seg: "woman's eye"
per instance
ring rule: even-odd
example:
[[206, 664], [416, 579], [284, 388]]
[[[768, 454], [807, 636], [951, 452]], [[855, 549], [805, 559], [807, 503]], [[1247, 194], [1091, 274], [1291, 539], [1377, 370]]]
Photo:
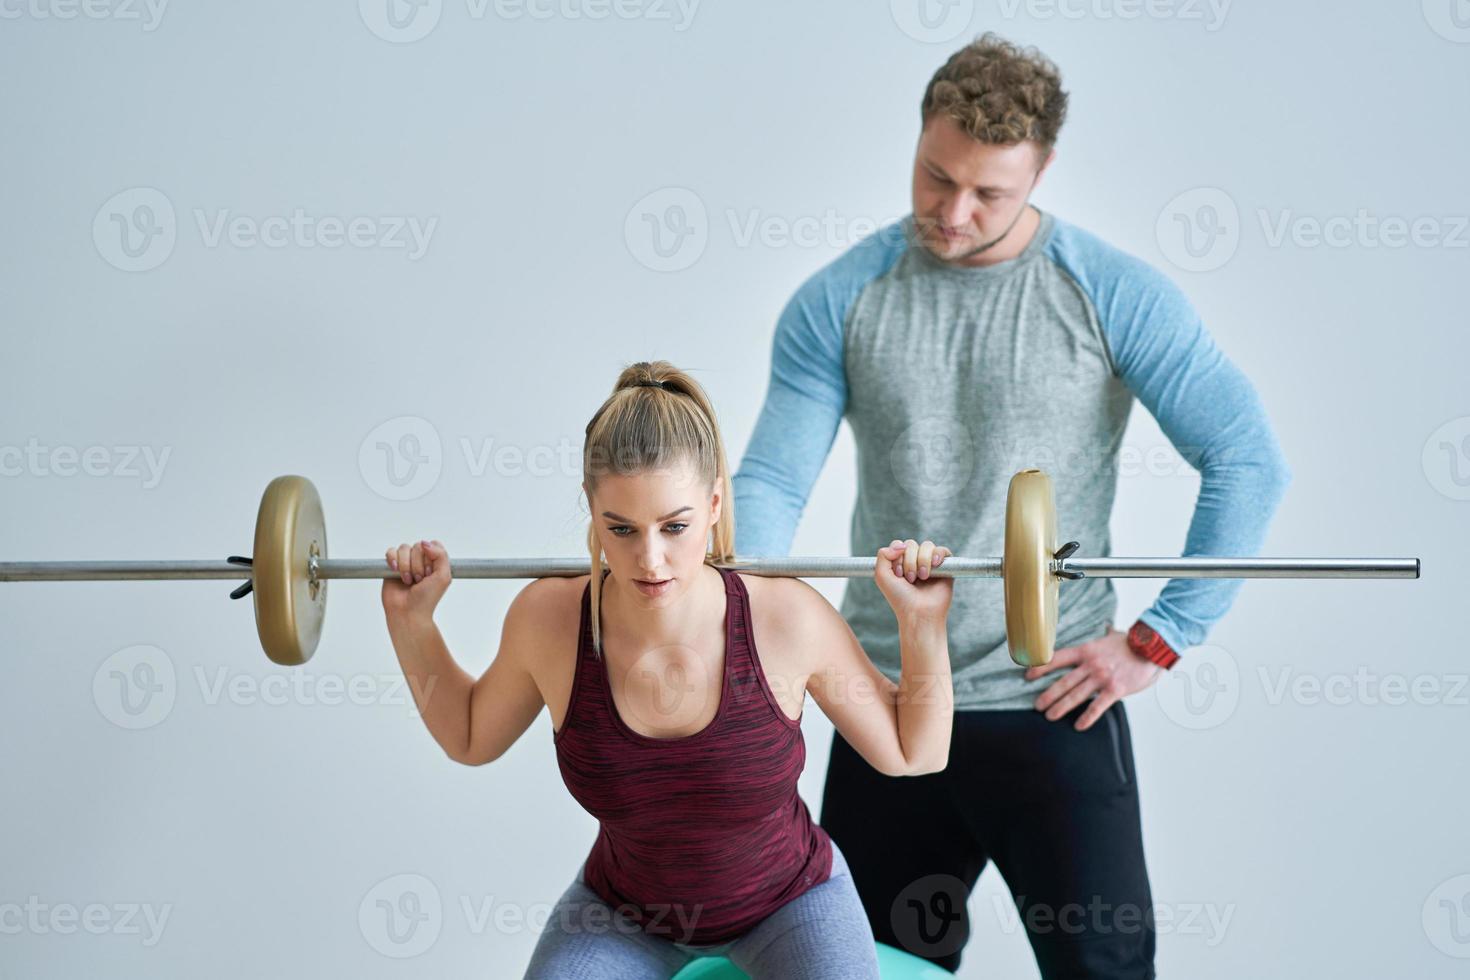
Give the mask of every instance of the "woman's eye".
[[666, 526], [665, 530], [669, 531], [674, 534], [682, 534], [688, 525], [681, 523], [677, 523]]
[[[684, 523], [676, 523], [665, 526], [665, 530], [675, 535], [681, 534], [687, 529], [688, 525]], [[627, 536], [624, 532], [631, 533], [632, 529], [625, 526], [615, 526], [608, 529], [617, 537]]]

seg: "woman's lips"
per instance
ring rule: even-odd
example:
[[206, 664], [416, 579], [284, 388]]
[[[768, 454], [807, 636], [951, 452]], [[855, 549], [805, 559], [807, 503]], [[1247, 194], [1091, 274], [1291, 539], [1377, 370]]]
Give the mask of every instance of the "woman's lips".
[[668, 579], [653, 583], [643, 580], [634, 580], [634, 584], [643, 594], [653, 596], [659, 595], [666, 591], [673, 579]]

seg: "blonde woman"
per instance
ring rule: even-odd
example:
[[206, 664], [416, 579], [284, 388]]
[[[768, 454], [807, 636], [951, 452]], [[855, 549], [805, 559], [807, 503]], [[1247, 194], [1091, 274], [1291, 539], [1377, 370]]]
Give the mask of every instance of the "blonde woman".
[[699, 955], [723, 955], [756, 978], [831, 977], [846, 980], [878, 976], [874, 939], [842, 854], [811, 817], [796, 788], [806, 758], [799, 720], [807, 693], [870, 765], [889, 776], [941, 771], [947, 763], [953, 713], [946, 626], [953, 580], [928, 575], [951, 552], [928, 541], [896, 540], [876, 551], [874, 577], [897, 617], [902, 638], [902, 674], [896, 685], [875, 668], [844, 621], [823, 595], [799, 579], [747, 576], [713, 566], [733, 557], [734, 521], [727, 459], [713, 409], [698, 382], [664, 361], [630, 365], [586, 427], [583, 488], [589, 504], [591, 576], [534, 580], [517, 595], [506, 615], [498, 655], [477, 681], [456, 665], [431, 617], [451, 580], [448, 553], [438, 540], [398, 545], [385, 555], [400, 577], [385, 580], [382, 595], [390, 636], [427, 728], [451, 760], [481, 766], [502, 756], [547, 706], [562, 778], [575, 799], [601, 823], [590, 853], [546, 924], [525, 976], [535, 978], [667, 978]]

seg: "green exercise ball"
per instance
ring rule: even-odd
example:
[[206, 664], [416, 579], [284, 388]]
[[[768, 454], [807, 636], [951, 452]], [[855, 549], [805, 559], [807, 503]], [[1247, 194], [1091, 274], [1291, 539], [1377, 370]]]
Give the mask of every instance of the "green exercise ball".
[[[928, 961], [878, 942], [877, 954], [882, 980], [942, 980], [953, 975]], [[749, 980], [749, 976], [724, 957], [702, 957], [691, 962], [675, 975], [674, 980]]]

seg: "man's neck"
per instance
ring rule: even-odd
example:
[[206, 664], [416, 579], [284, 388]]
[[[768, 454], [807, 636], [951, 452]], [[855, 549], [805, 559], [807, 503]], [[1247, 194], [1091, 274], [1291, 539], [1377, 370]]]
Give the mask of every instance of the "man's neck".
[[1014, 225], [1004, 237], [989, 248], [949, 262], [948, 264], [964, 268], [976, 268], [988, 266], [1015, 259], [1029, 246], [1040, 226], [1041, 218], [1039, 211], [1028, 203]]

